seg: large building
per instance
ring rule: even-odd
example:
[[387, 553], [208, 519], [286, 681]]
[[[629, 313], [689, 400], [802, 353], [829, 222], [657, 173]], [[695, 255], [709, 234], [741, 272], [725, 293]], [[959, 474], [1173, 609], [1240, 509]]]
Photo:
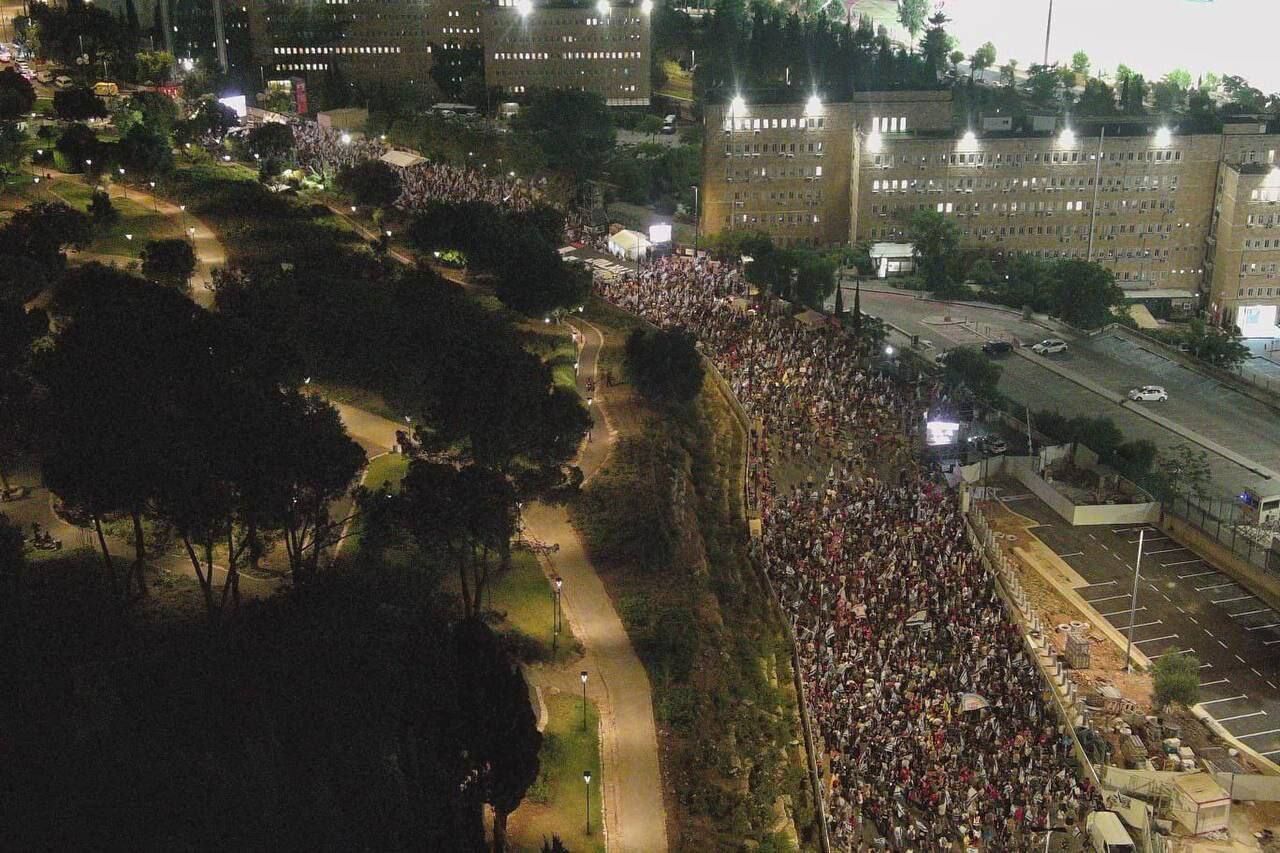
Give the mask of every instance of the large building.
[[609, 106], [648, 106], [650, 98], [650, 0], [611, 5], [603, 0], [590, 8], [523, 3], [490, 7], [482, 15], [485, 78], [486, 84], [516, 97], [534, 88], [579, 88], [601, 95]]
[[486, 84], [516, 98], [535, 88], [579, 88], [601, 94], [610, 105], [647, 105], [649, 101], [650, 0], [610, 5], [602, 1], [591, 7], [536, 6], [529, 0], [498, 0], [497, 5], [483, 0], [293, 0], [264, 0], [247, 5], [254, 59], [263, 81], [335, 72], [352, 81], [418, 84], [427, 82], [435, 55], [440, 49], [483, 47]]
[[1049, 119], [1038, 132], [1013, 132], [1002, 119], [982, 123], [997, 129], [954, 131], [947, 92], [897, 92], [860, 94], [853, 102], [753, 105], [740, 98], [707, 109], [700, 225], [706, 233], [738, 228], [765, 231], [786, 244], [821, 246], [905, 239], [910, 215], [923, 207], [953, 217], [965, 244], [989, 248], [995, 254], [1028, 253], [1044, 258], [1089, 258], [1111, 269], [1131, 299], [1200, 307], [1213, 322], [1235, 322], [1249, 336], [1280, 335], [1274, 324], [1280, 299], [1280, 173], [1272, 167], [1280, 138], [1256, 121], [1228, 125], [1221, 134], [1181, 134], [1150, 121], [1070, 126]]

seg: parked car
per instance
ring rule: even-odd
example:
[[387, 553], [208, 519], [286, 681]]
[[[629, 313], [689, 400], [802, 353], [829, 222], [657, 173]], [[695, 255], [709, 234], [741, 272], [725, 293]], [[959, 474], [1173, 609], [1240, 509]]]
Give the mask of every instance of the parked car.
[[994, 357], [995, 356], [1008, 354], [1012, 351], [1013, 347], [1011, 343], [1006, 341], [988, 341], [982, 345], [982, 350], [986, 355]]
[[1065, 352], [1068, 348], [1067, 343], [1060, 339], [1046, 339], [1032, 346], [1032, 351], [1040, 355], [1044, 355]]
[[93, 93], [100, 97], [114, 97], [119, 95], [119, 88], [117, 83], [105, 81], [98, 81], [92, 88]]
[[69, 88], [73, 82], [71, 78], [65, 75], [60, 75], [55, 78], [54, 83], [57, 88]]
[[1168, 393], [1164, 387], [1153, 385], [1147, 385], [1131, 389], [1128, 393], [1128, 399], [1132, 401], [1159, 401], [1163, 402], [1168, 400]]
[[53, 82], [55, 76], [52, 71], [45, 69], [37, 72], [36, 77], [37, 81], [43, 84], [48, 84]]
[[979, 436], [976, 443], [979, 449], [983, 452], [990, 455], [999, 455], [1005, 453], [1008, 449], [1008, 444], [1004, 439], [998, 436], [989, 434], [987, 435]]
[[934, 361], [937, 366], [945, 366], [946, 362], [954, 350], [945, 350], [940, 352], [934, 356]]
[[675, 126], [670, 124], [664, 124], [660, 131], [662, 135], [674, 135], [677, 131]]

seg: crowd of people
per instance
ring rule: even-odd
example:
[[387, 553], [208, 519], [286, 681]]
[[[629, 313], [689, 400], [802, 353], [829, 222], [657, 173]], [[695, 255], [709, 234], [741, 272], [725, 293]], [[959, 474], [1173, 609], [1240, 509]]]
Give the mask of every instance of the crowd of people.
[[1028, 850], [1038, 845], [1037, 827], [1079, 825], [1084, 813], [1097, 806], [1097, 793], [1074, 773], [1069, 735], [1043, 703], [1043, 682], [965, 533], [958, 502], [915, 463], [910, 440], [934, 389], [908, 388], [872, 372], [856, 340], [838, 328], [810, 325], [750, 306], [738, 271], [710, 262], [667, 256], [636, 274], [597, 282], [603, 297], [660, 325], [688, 327], [731, 385], [753, 424], [750, 487], [764, 524], [759, 556], [796, 637], [808, 710], [824, 755], [829, 836], [836, 850], [865, 850], [879, 844], [895, 851]]
[[[509, 209], [526, 210], [535, 206], [536, 194], [532, 184], [513, 175], [490, 175], [477, 169], [440, 162], [423, 161], [400, 169], [401, 194], [395, 205], [404, 210], [415, 210], [437, 200], [456, 202], [485, 202]], [[391, 149], [382, 140], [325, 128], [314, 122], [298, 122], [293, 124], [296, 159], [302, 167], [324, 175], [335, 175], [343, 169], [370, 160], [379, 159]]]

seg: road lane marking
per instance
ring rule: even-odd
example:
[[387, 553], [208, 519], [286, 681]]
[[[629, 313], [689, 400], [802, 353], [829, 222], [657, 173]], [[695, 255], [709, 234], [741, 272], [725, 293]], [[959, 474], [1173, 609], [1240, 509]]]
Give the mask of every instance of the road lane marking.
[[1214, 637], [1214, 636], [1210, 630], [1202, 627], [1202, 629], [1206, 634], [1212, 638]]
[[1230, 582], [1207, 586], [1199, 587], [1195, 587], [1195, 591], [1199, 592], [1224, 588], [1235, 585], [1234, 581]]
[[1247, 663], [1238, 653], [1234, 655], [1236, 658], [1240, 663], [1248, 665], [1247, 664]]
[[1229, 683], [1230, 680], [1227, 678], [1221, 678], [1216, 680], [1207, 682], [1202, 682], [1200, 686], [1203, 687], [1213, 686], [1218, 684]]
[[1209, 603], [1216, 604], [1221, 604], [1250, 599], [1254, 597], [1253, 595], [1244, 595], [1231, 598], [1219, 600], [1213, 600]]
[[1090, 583], [1080, 588], [1086, 588], [1096, 586], [1114, 585], [1118, 582], [1115, 580], [1112, 580], [1103, 582]]
[[1240, 694], [1235, 696], [1201, 702], [1200, 705], [1207, 705], [1249, 698], [1247, 694]]
[[1274, 622], [1259, 626], [1246, 626], [1246, 630], [1251, 631], [1264, 630], [1277, 627], [1280, 627], [1280, 622]]
[[1151, 556], [1162, 554], [1171, 553], [1179, 551], [1188, 550], [1182, 547], [1175, 548], [1167, 549], [1156, 551], [1148, 551], [1144, 552], [1144, 555]]
[[1162, 567], [1170, 567], [1202, 562], [1198, 557], [1197, 559], [1165, 563], [1161, 563]]
[[1132, 626], [1135, 629], [1146, 627], [1154, 625], [1162, 624], [1162, 620], [1148, 621], [1150, 622], [1139, 623]]
[[1242, 739], [1268, 735], [1273, 734], [1280, 733], [1280, 728], [1273, 729], [1252, 733], [1235, 735], [1236, 738]]
[[1215, 570], [1201, 572], [1181, 575], [1177, 575], [1179, 579], [1186, 579], [1210, 575], [1219, 573]]
[[1079, 551], [1063, 554], [1058, 555], [1063, 559], [1070, 557], [1080, 556], [1084, 555], [1084, 551]]
[[[1163, 536], [1154, 536], [1152, 537], [1144, 537], [1143, 539], [1144, 543], [1149, 543], [1155, 541], [1169, 540], [1169, 537]], [[1138, 539], [1128, 540], [1128, 544], [1136, 544], [1140, 541]]]
[[1254, 674], [1260, 678], [1263, 678], [1263, 674], [1260, 672], [1255, 668], [1251, 668], [1251, 670]]
[[1259, 716], [1267, 716], [1265, 709], [1250, 713], [1237, 715], [1225, 718], [1221, 718], [1217, 720], [1219, 723], [1223, 723]]
[[1124, 593], [1097, 599], [1086, 600], [1087, 603], [1098, 603], [1103, 601], [1112, 600], [1120, 598], [1126, 598], [1130, 596], [1126, 593]]
[[1176, 634], [1165, 635], [1157, 637], [1143, 639], [1137, 640], [1133, 640], [1134, 644], [1139, 644], [1147, 642], [1151, 642], [1177, 638], [1180, 635]]
[[1274, 644], [1280, 643], [1280, 639], [1266, 641], [1264, 641], [1263, 644], [1265, 646], [1276, 645]]
[[1218, 644], [1224, 649], [1228, 648], [1227, 644], [1221, 640], [1217, 640]]
[[1229, 618], [1236, 618], [1245, 616], [1254, 615], [1261, 613], [1268, 612], [1271, 608], [1261, 608], [1234, 614], [1229, 614]]
[[1110, 550], [1107, 545], [1100, 543], [1099, 543], [1103, 550], [1110, 551]]
[[[1129, 613], [1131, 612], [1131, 608], [1125, 608], [1120, 610], [1108, 613], [1101, 613], [1099, 615], [1105, 618], [1109, 618], [1113, 616]], [[1136, 612], [1143, 611], [1147, 609], [1145, 606], [1135, 608], [1132, 612]]]
[[1202, 663], [1199, 668], [1201, 669], [1212, 668], [1212, 663], [1206, 662], [1207, 663]]
[[1261, 755], [1265, 757], [1269, 756], [1274, 755], [1280, 754], [1280, 749], [1259, 753]]

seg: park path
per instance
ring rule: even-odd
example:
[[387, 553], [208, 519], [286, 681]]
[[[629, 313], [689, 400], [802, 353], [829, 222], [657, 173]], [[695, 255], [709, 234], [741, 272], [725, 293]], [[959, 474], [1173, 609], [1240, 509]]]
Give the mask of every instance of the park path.
[[[527, 531], [538, 541], [559, 544], [559, 551], [546, 557], [545, 570], [564, 579], [562, 607], [574, 635], [586, 650], [574, 667], [588, 672], [588, 694], [599, 708], [605, 825], [609, 849], [629, 853], [660, 853], [667, 850], [666, 818], [651, 686], [647, 672], [634, 651], [615, 607], [586, 553], [583, 542], [571, 524], [566, 507], [535, 503], [523, 512]], [[587, 399], [593, 423], [576, 459], [588, 482], [607, 460], [616, 436], [603, 405], [584, 389], [587, 377], [597, 381], [597, 360], [604, 340], [601, 331], [585, 320], [574, 318], [580, 344], [579, 392]], [[565, 672], [540, 666], [534, 670], [534, 683], [543, 682], [565, 689]], [[572, 690], [577, 675], [571, 672], [568, 687]]]

